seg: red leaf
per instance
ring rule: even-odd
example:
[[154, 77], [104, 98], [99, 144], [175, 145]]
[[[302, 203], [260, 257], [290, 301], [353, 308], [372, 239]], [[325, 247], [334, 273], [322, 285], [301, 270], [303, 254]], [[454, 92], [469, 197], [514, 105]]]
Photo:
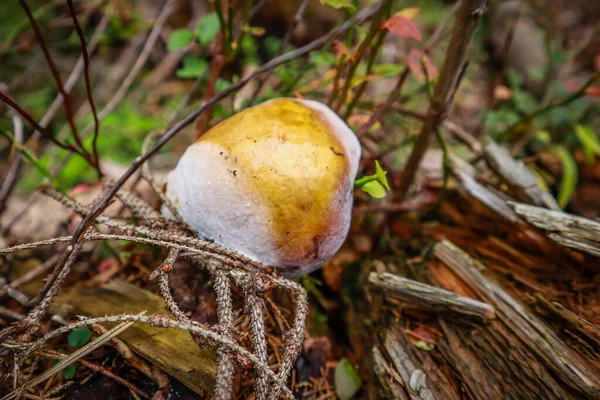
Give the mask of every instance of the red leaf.
[[600, 72], [600, 54], [598, 55], [596, 55], [594, 61], [595, 70], [599, 72]]
[[383, 28], [387, 29], [391, 32], [403, 37], [411, 37], [415, 39], [420, 42], [422, 39], [422, 35], [420, 31], [413, 21], [407, 18], [399, 15], [397, 15], [390, 18], [383, 23]]
[[600, 97], [600, 86], [591, 86], [586, 89], [586, 95], [594, 97]]
[[337, 40], [334, 40], [332, 45], [334, 50], [335, 50], [336, 56], [336, 60], [342, 55], [346, 55], [347, 59], [352, 59], [352, 55], [350, 51], [345, 44]]
[[423, 82], [425, 79], [425, 75], [422, 67], [421, 60], [422, 54], [419, 50], [415, 49], [410, 49], [407, 59], [407, 65], [409, 69], [413, 74], [418, 81]]

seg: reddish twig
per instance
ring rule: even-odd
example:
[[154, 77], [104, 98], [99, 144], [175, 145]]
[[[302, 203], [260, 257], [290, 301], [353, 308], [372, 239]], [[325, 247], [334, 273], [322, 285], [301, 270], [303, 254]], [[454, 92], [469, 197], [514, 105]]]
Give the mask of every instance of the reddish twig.
[[[101, 36], [108, 25], [110, 18], [110, 14], [105, 13], [96, 28], [87, 48], [89, 54], [92, 54], [95, 50], [99, 42]], [[54, 100], [38, 124], [45, 128], [49, 124], [56, 114], [63, 102], [63, 98], [59, 93]], [[69, 94], [83, 71], [84, 63], [82, 55], [78, 60], [64, 85], [64, 89]], [[37, 140], [40, 135], [39, 131], [35, 131], [31, 138], [33, 140]], [[86, 134], [82, 131], [82, 135]]]
[[[96, 363], [84, 360], [79, 360], [80, 363], [87, 368], [100, 373], [124, 386], [133, 391], [143, 398], [146, 399], [150, 399], [151, 396], [136, 386], [132, 383], [124, 379], [107, 369]], [[67, 357], [67, 355], [54, 350], [48, 349], [39, 349], [35, 351], [35, 354], [55, 360], [61, 360]]]
[[[220, 33], [216, 41], [216, 54], [211, 63], [211, 70], [208, 82], [208, 85], [205, 91], [204, 98], [205, 102], [215, 95], [214, 94], [216, 82], [220, 75], [222, 70], [226, 63], [225, 55], [223, 54], [224, 48], [224, 39], [222, 33]], [[199, 138], [207, 128], [211, 117], [214, 106], [210, 106], [204, 113], [202, 113], [196, 123], [196, 138]]]
[[376, 34], [380, 30], [380, 25], [391, 1], [389, 0], [382, 0], [379, 4], [378, 10], [373, 20], [372, 20], [370, 28], [366, 36], [360, 45], [356, 53], [352, 57], [350, 61], [350, 66], [346, 78], [344, 86], [334, 108], [334, 111], [338, 112], [345, 101], [352, 84], [352, 81], [357, 68], [360, 63], [365, 52], [371, 43]]
[[[47, 61], [58, 89], [63, 98], [65, 111], [69, 125], [72, 131], [76, 143], [82, 151], [86, 158], [89, 156], [83, 145], [75, 124], [70, 99], [64, 88], [60, 75], [51, 55], [40, 29], [35, 20], [28, 5], [25, 0], [19, 0], [25, 12], [34, 31], [34, 33]], [[91, 159], [87, 161], [92, 161]]]
[[357, 138], [361, 138], [363, 134], [369, 130], [372, 125], [380, 119], [383, 114], [390, 106], [394, 101], [400, 92], [409, 74], [410, 70], [405, 67], [397, 82], [395, 86], [384, 103], [374, 112], [370, 118], [359, 130], [357, 134]]
[[[389, 30], [385, 29], [380, 31], [378, 37], [370, 53], [369, 58], [367, 62], [367, 67], [365, 75], [369, 76], [375, 63], [376, 57], [383, 44], [388, 31]], [[353, 110], [359, 101], [366, 89], [369, 82], [370, 81], [366, 80], [361, 83], [357, 89], [355, 94], [352, 100], [348, 106], [344, 115], [344, 119], [346, 119], [351, 115]]]
[[64, 149], [78, 154], [84, 156], [79, 149], [68, 143], [63, 143], [56, 139], [52, 133], [48, 130], [44, 128], [37, 124], [30, 115], [13, 101], [6, 95], [0, 91], [0, 100], [1, 100], [15, 110], [37, 130], [46, 138], [50, 140], [51, 142]]
[[[92, 144], [93, 153], [98, 173], [99, 178], [102, 178], [102, 173], [99, 167], [99, 157], [97, 149], [97, 142], [99, 131], [99, 122], [96, 110], [96, 106], [93, 97], [89, 74], [89, 58], [88, 51], [84, 34], [78, 20], [74, 9], [72, 0], [67, 0], [68, 5], [73, 21], [75, 28], [80, 40], [84, 65], [84, 77], [86, 88], [88, 102], [90, 105], [94, 121], [94, 132]], [[67, 107], [67, 102], [65, 97], [65, 107]]]

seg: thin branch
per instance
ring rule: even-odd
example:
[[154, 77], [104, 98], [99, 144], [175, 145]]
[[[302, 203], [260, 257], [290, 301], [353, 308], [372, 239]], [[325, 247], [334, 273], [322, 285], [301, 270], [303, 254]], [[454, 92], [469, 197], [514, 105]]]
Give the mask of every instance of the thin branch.
[[42, 33], [33, 16], [30, 9], [25, 0], [19, 0], [20, 3], [26, 14], [35, 33], [36, 39], [42, 50], [50, 68], [55, 82], [60, 93], [63, 98], [65, 111], [68, 123], [71, 129], [75, 141], [84, 154], [87, 153], [79, 135], [74, 121], [74, 117], [69, 96], [65, 90], [59, 73], [51, 55]]
[[[227, 276], [221, 271], [215, 271], [215, 279], [214, 288], [217, 298], [217, 315], [222, 334], [226, 337], [231, 338], [231, 333], [233, 322], [232, 302], [230, 282]], [[234, 367], [230, 356], [226, 348], [219, 346], [216, 350], [217, 372], [215, 386], [215, 400], [228, 400], [233, 398], [233, 390], [232, 385], [233, 381]]]
[[[289, 42], [294, 31], [296, 27], [302, 19], [308, 4], [310, 0], [302, 0], [302, 2], [298, 8], [294, 16], [292, 21], [279, 45], [278, 49], [276, 53], [276, 57], [282, 54], [285, 49], [285, 47]], [[251, 96], [248, 104], [252, 105], [260, 93], [264, 85], [272, 73], [274, 69], [268, 69], [262, 76], [258, 78], [258, 84]]]
[[[96, 28], [88, 46], [88, 53], [92, 54], [96, 48], [102, 35], [107, 27], [110, 20], [110, 13], [105, 13]], [[84, 68], [84, 63], [83, 56], [80, 56], [71, 73], [65, 83], [64, 88], [67, 93], [69, 93], [75, 85], [82, 73]], [[63, 102], [63, 98], [60, 93], [54, 98], [54, 100], [40, 121], [39, 125], [46, 128], [56, 114]], [[40, 135], [40, 131], [36, 130], [32, 136], [32, 140], [37, 140]]]
[[381, 118], [384, 113], [391, 105], [395, 100], [401, 91], [404, 84], [409, 74], [409, 69], [405, 67], [396, 84], [394, 88], [393, 88], [385, 102], [374, 112], [370, 118], [359, 130], [356, 135], [360, 139], [371, 127], [374, 124]]
[[52, 133], [48, 130], [42, 127], [36, 123], [30, 115], [13, 101], [6, 95], [0, 91], [0, 100], [7, 104], [11, 107], [16, 111], [26, 120], [38, 131], [46, 138], [56, 145], [66, 150], [73, 152], [82, 156], [84, 156], [79, 149], [68, 143], [63, 143], [56, 139]]
[[[86, 88], [88, 102], [90, 105], [94, 121], [94, 134], [92, 144], [93, 153], [97, 168], [100, 179], [102, 173], [99, 167], [99, 157], [97, 149], [97, 142], [99, 131], [99, 122], [96, 110], [96, 106], [93, 97], [89, 74], [89, 57], [84, 34], [78, 20], [74, 9], [72, 0], [67, 0], [68, 5], [73, 21], [75, 28], [80, 40], [84, 65], [84, 77]], [[65, 101], [65, 108], [67, 103]]]
[[[85, 367], [94, 371], [102, 374], [127, 388], [135, 393], [145, 399], [151, 399], [151, 396], [138, 387], [98, 364], [84, 360], [78, 361]], [[34, 354], [55, 360], [63, 360], [67, 358], [68, 354], [59, 353], [58, 351], [47, 349], [42, 350], [36, 350]]]
[[[138, 58], [125, 79], [115, 94], [101, 111], [98, 115], [98, 120], [101, 121], [111, 112], [112, 112], [123, 98], [146, 62], [157, 40], [160, 36], [160, 33], [170, 14], [173, 8], [174, 0], [167, 0], [164, 5], [155, 21], [154, 26], [148, 37], [144, 46]], [[94, 127], [94, 123], [90, 123], [81, 131], [84, 138]]]
[[366, 36], [363, 40], [355, 54], [353, 54], [351, 59], [349, 60], [350, 64], [348, 72], [345, 78], [345, 83], [339, 96], [334, 108], [334, 111], [338, 112], [346, 100], [349, 91], [357, 68], [365, 52], [370, 45], [377, 32], [379, 31], [382, 20], [387, 10], [387, 5], [391, 3], [391, 0], [383, 0], [378, 3], [378, 10], [371, 23], [370, 28]]
[[[15, 186], [22, 163], [22, 154], [18, 151], [14, 153], [14, 157], [10, 168], [4, 179], [4, 180], [0, 188], [0, 215], [5, 208], [7, 201]], [[12, 118], [15, 143], [22, 145], [24, 141], [24, 128], [22, 119], [16, 113], [12, 113], [11, 119]]]
[[444, 63], [440, 74], [439, 81], [434, 90], [433, 98], [427, 114], [428, 118], [423, 125], [408, 161], [402, 172], [400, 183], [397, 192], [398, 201], [403, 202], [416, 173], [417, 168], [428, 147], [430, 140], [446, 117], [465, 70], [467, 59], [467, 51], [484, 10], [486, 0], [464, 0], [461, 4]]

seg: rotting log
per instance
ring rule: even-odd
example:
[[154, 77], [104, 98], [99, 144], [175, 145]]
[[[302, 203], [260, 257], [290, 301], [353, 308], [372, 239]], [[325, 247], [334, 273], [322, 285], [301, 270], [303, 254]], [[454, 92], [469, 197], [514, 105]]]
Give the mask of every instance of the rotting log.
[[[482, 299], [495, 308], [497, 316], [514, 336], [528, 348], [530, 353], [543, 361], [543, 365], [551, 371], [572, 390], [588, 398], [600, 398], [600, 381], [594, 369], [580, 356], [567, 347], [543, 322], [515, 300], [499, 286], [484, 276], [481, 271], [486, 268], [477, 261], [473, 259], [465, 252], [448, 241], [442, 241], [434, 247], [434, 255], [447, 266], [476, 292]], [[508, 360], [500, 350], [498, 360]], [[552, 391], [556, 392], [559, 388], [551, 387]], [[535, 368], [535, 362], [529, 367]], [[521, 366], [529, 365], [522, 362]], [[503, 334], [508, 339], [509, 335]]]
[[543, 208], [515, 202], [509, 202], [508, 205], [513, 208], [515, 212], [526, 220], [531, 224], [546, 231], [549, 237], [561, 245], [581, 251], [595, 256], [600, 258], [600, 223], [593, 220], [559, 211], [553, 210], [548, 210]]
[[536, 205], [556, 210], [561, 210], [555, 199], [547, 192], [541, 188], [536, 177], [532, 171], [527, 167], [523, 161], [515, 159], [510, 155], [508, 149], [491, 140], [483, 148], [484, 155], [487, 162], [491, 169], [507, 183], [519, 190], [526, 199]]

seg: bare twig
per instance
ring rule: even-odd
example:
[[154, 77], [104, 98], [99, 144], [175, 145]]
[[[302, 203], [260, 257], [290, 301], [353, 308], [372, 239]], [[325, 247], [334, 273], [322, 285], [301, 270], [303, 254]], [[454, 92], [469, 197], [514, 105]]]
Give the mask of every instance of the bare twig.
[[85, 158], [84, 154], [82, 154], [81, 150], [75, 147], [69, 143], [63, 143], [56, 139], [52, 133], [48, 130], [42, 127], [36, 123], [30, 115], [13, 101], [4, 93], [0, 92], [0, 100], [7, 104], [11, 107], [16, 111], [37, 130], [46, 138], [48, 139], [56, 145], [64, 149], [80, 155]]
[[[17, 151], [14, 155], [13, 161], [9, 170], [5, 177], [0, 189], [0, 215], [5, 208], [7, 200], [15, 186], [22, 163], [22, 158], [21, 153]], [[23, 122], [19, 115], [13, 113], [12, 117], [14, 136], [16, 142], [20, 145], [22, 145], [24, 141], [24, 131]]]
[[396, 84], [388, 96], [386, 100], [372, 115], [369, 119], [359, 130], [356, 135], [360, 139], [371, 127], [371, 126], [377, 122], [391, 105], [399, 94], [409, 74], [409, 69], [405, 67]]
[[[172, 11], [174, 0], [167, 0], [161, 10], [158, 16], [142, 50], [135, 63], [132, 67], [129, 73], [117, 91], [101, 111], [98, 115], [98, 120], [102, 121], [109, 113], [113, 111], [126, 94], [135, 79], [146, 62], [158, 38], [163, 27]], [[82, 135], [87, 135], [94, 127], [94, 121], [82, 129]]]
[[[231, 338], [231, 331], [233, 324], [232, 302], [231, 293], [230, 282], [227, 276], [221, 271], [215, 272], [215, 282], [214, 287], [217, 297], [217, 314], [222, 333], [225, 337]], [[219, 346], [217, 349], [217, 373], [215, 387], [215, 400], [228, 400], [233, 398], [233, 390], [232, 385], [233, 381], [234, 367], [230, 356], [226, 348]]]
[[[88, 46], [88, 53], [92, 54], [96, 48], [102, 35], [107, 27], [110, 20], [110, 13], [105, 13], [96, 28]], [[65, 92], [69, 93], [75, 85], [82, 73], [84, 68], [84, 63], [83, 56], [80, 56], [64, 86]], [[39, 125], [46, 128], [58, 111], [63, 102], [63, 96], [59, 93], [54, 100], [40, 121]], [[36, 130], [32, 136], [32, 140], [37, 140], [40, 135], [40, 131]]]
[[475, 316], [486, 319], [494, 318], [495, 314], [493, 308], [487, 304], [467, 297], [461, 296], [449, 291], [419, 282], [396, 276], [389, 273], [382, 273], [370, 272], [368, 280], [375, 288], [382, 289], [406, 303], [435, 311], [449, 311], [457, 313]]
[[[275, 55], [276, 57], [282, 54], [285, 49], [285, 47], [289, 42], [296, 27], [302, 19], [309, 1], [310, 0], [302, 0], [302, 2], [299, 6], [294, 16], [292, 21], [279, 45], [278, 49]], [[258, 84], [251, 96], [248, 104], [252, 105], [260, 93], [265, 83], [274, 70], [269, 68], [262, 76], [258, 78]]]
[[[68, 7], [72, 16], [73, 22], [81, 43], [82, 55], [84, 63], [84, 77], [86, 88], [88, 102], [91, 108], [94, 121], [94, 134], [92, 144], [93, 153], [99, 176], [101, 178], [102, 173], [99, 167], [99, 158], [97, 148], [97, 142], [99, 131], [99, 122], [96, 110], [96, 106], [93, 97], [89, 74], [89, 56], [84, 34], [78, 20], [74, 9], [72, 0], [67, 0]], [[67, 105], [66, 100], [65, 102], [65, 108]]]
[[[94, 371], [100, 373], [122, 385], [126, 387], [138, 395], [145, 399], [151, 399], [150, 395], [128, 381], [124, 379], [107, 369], [95, 363], [84, 360], [78, 361], [85, 367]], [[54, 350], [45, 349], [43, 350], [36, 350], [34, 354], [56, 360], [66, 360], [69, 356]]]
[[50, 68], [54, 79], [58, 89], [63, 98], [64, 105], [68, 123], [70, 127], [76, 143], [84, 155], [88, 155], [83, 145], [75, 124], [73, 112], [68, 94], [64, 89], [60, 75], [50, 53], [44, 38], [32, 14], [30, 9], [25, 0], [19, 0], [27, 16], [34, 31], [37, 40], [42, 50]]
[[[124, 321], [117, 326], [74, 352], [60, 361], [51, 368], [25, 384], [23, 388], [33, 387], [45, 381], [61, 370], [77, 361], [94, 350], [100, 347], [110, 340], [121, 333], [132, 325], [134, 321]], [[8, 400], [17, 396], [16, 390], [10, 394], [5, 396], [0, 400]], [[31, 350], [25, 353], [27, 357], [31, 352]], [[39, 347], [34, 347], [33, 350], [34, 350]]]
[[[244, 287], [245, 295], [245, 310], [250, 316], [250, 328], [253, 344], [253, 348], [254, 352], [261, 361], [266, 364], [267, 360], [267, 350], [266, 333], [264, 319], [264, 310], [265, 306], [263, 300], [258, 292], [262, 290], [263, 283], [259, 276], [255, 275], [249, 275]], [[258, 400], [265, 400], [268, 393], [268, 378], [262, 371], [256, 368], [255, 389], [255, 398]]]
[[408, 161], [402, 172], [401, 179], [397, 192], [398, 201], [403, 201], [414, 178], [418, 166], [428, 147], [430, 137], [434, 135], [445, 118], [450, 107], [466, 67], [467, 57], [467, 51], [479, 21], [483, 13], [486, 0], [463, 0], [457, 15], [456, 22], [447, 52], [447, 56], [442, 67], [438, 83], [435, 87], [431, 104], [427, 113], [428, 118], [423, 125]]
[[373, 39], [379, 30], [380, 29], [380, 25], [391, 1], [392, 0], [382, 0], [378, 5], [378, 9], [372, 21], [368, 32], [356, 52], [349, 61], [350, 65], [345, 78], [345, 82], [334, 108], [334, 111], [338, 112], [346, 100], [349, 91], [357, 68], [363, 57], [365, 52], [370, 45]]

